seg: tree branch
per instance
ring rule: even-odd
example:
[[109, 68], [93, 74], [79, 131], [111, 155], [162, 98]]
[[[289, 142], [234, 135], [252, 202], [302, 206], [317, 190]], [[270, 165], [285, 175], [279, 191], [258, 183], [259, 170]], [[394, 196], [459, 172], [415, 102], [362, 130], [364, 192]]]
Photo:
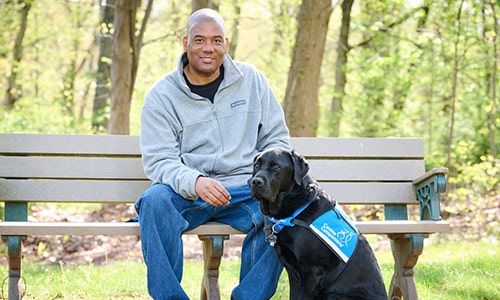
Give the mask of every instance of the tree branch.
[[428, 6], [421, 6], [423, 7], [418, 7], [414, 9], [413, 9], [404, 15], [399, 19], [394, 21], [386, 26], [381, 27], [371, 36], [357, 44], [352, 46], [348, 46], [349, 50], [353, 48], [364, 46], [368, 44], [380, 34], [380, 33], [390, 31], [388, 30], [402, 23], [407, 20], [416, 12], [420, 10], [428, 10]]

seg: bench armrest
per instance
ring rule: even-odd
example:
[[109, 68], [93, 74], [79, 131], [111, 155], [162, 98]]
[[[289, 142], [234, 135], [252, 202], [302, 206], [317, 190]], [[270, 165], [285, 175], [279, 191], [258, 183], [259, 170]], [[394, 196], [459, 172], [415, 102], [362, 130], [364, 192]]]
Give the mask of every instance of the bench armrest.
[[421, 220], [431, 220], [438, 221], [442, 219], [440, 213], [440, 193], [446, 192], [446, 175], [448, 172], [448, 168], [435, 168], [414, 180], [412, 181], [416, 191], [416, 197], [420, 204]]

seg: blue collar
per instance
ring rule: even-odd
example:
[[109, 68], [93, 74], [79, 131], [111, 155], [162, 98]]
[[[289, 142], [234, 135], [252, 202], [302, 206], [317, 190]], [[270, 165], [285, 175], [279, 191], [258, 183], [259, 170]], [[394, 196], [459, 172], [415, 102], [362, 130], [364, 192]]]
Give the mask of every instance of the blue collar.
[[318, 190], [315, 190], [315, 192], [313, 196], [308, 202], [298, 209], [289, 217], [282, 219], [277, 219], [273, 217], [268, 217], [269, 221], [274, 224], [272, 227], [273, 233], [278, 233], [285, 227], [293, 227], [296, 225], [291, 221], [293, 220], [310, 205], [313, 201], [318, 195]]

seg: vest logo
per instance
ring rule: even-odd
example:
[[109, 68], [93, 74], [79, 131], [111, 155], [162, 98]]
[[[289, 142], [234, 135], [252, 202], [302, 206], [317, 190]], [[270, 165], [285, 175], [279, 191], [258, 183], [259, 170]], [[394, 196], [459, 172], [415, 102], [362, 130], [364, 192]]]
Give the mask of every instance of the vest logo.
[[349, 241], [351, 241], [354, 235], [354, 233], [346, 228], [345, 227], [336, 232], [335, 230], [328, 225], [328, 223], [324, 223], [322, 227], [321, 226], [321, 231], [326, 234], [329, 238], [335, 241], [339, 247], [343, 247], [348, 246]]
[[326, 212], [311, 223], [309, 226], [319, 239], [323, 241], [340, 259], [347, 263], [353, 254], [356, 248], [358, 239], [358, 233], [356, 228], [352, 223], [345, 215], [342, 210], [337, 207]]

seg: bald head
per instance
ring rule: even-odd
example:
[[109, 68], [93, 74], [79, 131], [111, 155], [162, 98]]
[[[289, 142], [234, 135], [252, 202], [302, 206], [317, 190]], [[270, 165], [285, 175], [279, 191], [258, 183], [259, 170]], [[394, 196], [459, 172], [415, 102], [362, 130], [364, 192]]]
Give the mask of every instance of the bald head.
[[215, 11], [211, 9], [207, 8], [204, 8], [193, 12], [188, 21], [187, 32], [187, 36], [189, 36], [191, 31], [193, 27], [199, 23], [204, 22], [213, 22], [217, 24], [221, 28], [224, 35], [225, 37], [224, 21], [221, 15]]

